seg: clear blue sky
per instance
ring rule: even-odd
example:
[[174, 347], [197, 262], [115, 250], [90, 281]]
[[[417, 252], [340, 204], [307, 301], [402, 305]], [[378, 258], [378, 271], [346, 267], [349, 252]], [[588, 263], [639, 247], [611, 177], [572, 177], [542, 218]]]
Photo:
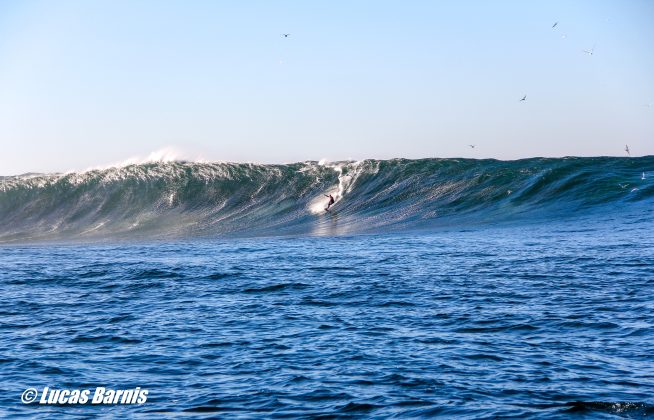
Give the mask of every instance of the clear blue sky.
[[[654, 154], [654, 2], [649, 0], [579, 1], [189, 1], [134, 0], [62, 1], [2, 0], [0, 6], [0, 174], [71, 170], [111, 163], [170, 147], [183, 157], [216, 160], [271, 162], [406, 157], [492, 157], [506, 159], [536, 156], [594, 155], [621, 155], [626, 142], [634, 155]], [[582, 52], [595, 46], [593, 56]]]

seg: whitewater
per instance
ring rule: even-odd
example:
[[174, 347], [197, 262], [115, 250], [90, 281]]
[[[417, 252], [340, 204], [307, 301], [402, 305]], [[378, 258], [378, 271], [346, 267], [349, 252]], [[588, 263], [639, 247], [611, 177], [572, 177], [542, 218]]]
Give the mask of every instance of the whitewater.
[[[640, 205], [648, 208], [654, 196], [654, 157], [626, 158], [594, 157], [590, 158], [535, 158], [512, 161], [461, 159], [406, 159], [349, 161], [332, 163], [306, 162], [278, 165], [173, 161], [145, 163], [61, 174], [33, 174], [0, 177], [0, 242], [84, 239], [165, 239], [228, 236], [337, 235], [432, 229], [447, 226], [462, 226], [531, 220], [550, 220], [593, 212], [614, 212]], [[323, 211], [328, 193], [335, 195], [336, 203], [330, 214]]]

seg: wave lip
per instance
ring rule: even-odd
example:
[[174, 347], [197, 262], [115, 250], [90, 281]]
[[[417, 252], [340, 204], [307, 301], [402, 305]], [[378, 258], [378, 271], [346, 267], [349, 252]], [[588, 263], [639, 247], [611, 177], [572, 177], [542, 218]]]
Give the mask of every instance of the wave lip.
[[[526, 218], [553, 218], [616, 206], [626, 207], [641, 202], [651, 202], [654, 195], [654, 157], [628, 158], [595, 157], [591, 158], [536, 158], [511, 161], [460, 159], [401, 159], [330, 163], [306, 162], [282, 165], [230, 163], [154, 162], [65, 174], [27, 174], [19, 176], [0, 177], [0, 242], [37, 239], [114, 238], [169, 238], [226, 235], [347, 234], [393, 230], [418, 229], [461, 223], [479, 223]], [[324, 210], [326, 193], [334, 194], [337, 202], [328, 214]]]

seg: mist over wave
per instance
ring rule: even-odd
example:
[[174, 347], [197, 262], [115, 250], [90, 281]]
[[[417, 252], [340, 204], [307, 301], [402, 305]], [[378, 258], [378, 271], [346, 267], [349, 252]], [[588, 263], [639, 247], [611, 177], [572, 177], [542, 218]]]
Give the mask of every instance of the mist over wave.
[[[274, 165], [235, 163], [153, 162], [64, 174], [34, 174], [0, 177], [0, 241], [102, 238], [175, 238], [229, 235], [353, 234], [530, 219], [560, 218], [587, 212], [610, 212], [654, 201], [654, 156], [636, 158], [537, 158], [509, 161], [464, 159], [372, 160], [323, 164], [315, 162]], [[324, 211], [326, 193], [333, 193], [337, 202], [330, 213]]]

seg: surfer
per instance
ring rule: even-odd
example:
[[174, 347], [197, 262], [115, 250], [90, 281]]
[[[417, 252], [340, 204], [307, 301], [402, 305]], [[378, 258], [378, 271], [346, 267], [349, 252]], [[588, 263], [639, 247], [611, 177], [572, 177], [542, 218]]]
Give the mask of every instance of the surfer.
[[324, 196], [329, 198], [329, 200], [326, 208], [324, 209], [327, 211], [328, 211], [330, 207], [334, 204], [335, 201], [332, 195], [330, 194], [324, 194]]

